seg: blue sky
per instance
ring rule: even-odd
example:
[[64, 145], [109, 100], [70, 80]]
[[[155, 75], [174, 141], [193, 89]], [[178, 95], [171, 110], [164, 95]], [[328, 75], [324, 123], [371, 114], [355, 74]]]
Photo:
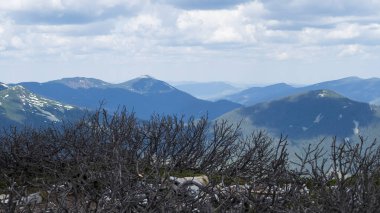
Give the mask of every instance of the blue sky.
[[98, 78], [112, 83], [121, 82], [145, 74], [167, 81], [222, 81], [246, 83], [272, 83], [276, 82], [299, 83], [309, 83], [352, 76], [367, 78], [380, 76], [380, 0], [287, 0], [111, 0], [0, 0], [0, 82], [37, 81], [41, 82], [66, 77], [82, 76]]

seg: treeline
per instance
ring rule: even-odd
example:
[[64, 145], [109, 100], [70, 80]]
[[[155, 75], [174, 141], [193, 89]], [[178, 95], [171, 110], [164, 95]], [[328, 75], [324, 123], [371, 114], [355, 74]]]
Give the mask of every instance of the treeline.
[[[65, 123], [61, 126], [39, 129], [26, 128], [18, 130], [14, 128], [3, 130], [0, 136], [0, 212], [377, 212], [380, 206], [380, 150], [375, 141], [369, 144], [361, 137], [359, 142], [338, 141], [334, 138], [306, 147], [302, 153], [296, 153], [296, 161], [290, 161], [287, 149], [288, 143], [285, 136], [275, 140], [260, 130], [248, 136], [241, 135], [239, 126], [223, 121], [211, 123], [206, 118], [186, 120], [182, 117], [153, 115], [149, 121], [141, 121], [124, 110], [120, 112], [110, 115], [104, 110], [100, 110], [75, 123]], [[328, 143], [327, 149], [324, 143]]]

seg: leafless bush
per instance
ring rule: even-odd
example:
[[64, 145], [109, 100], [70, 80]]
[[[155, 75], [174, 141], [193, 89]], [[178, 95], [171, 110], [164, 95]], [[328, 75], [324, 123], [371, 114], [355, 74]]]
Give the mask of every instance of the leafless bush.
[[[182, 117], [153, 115], [149, 121], [142, 121], [125, 111], [109, 115], [104, 109], [99, 111], [77, 122], [43, 129], [6, 130], [0, 136], [0, 212], [245, 212], [376, 212], [378, 208], [380, 176], [379, 171], [380, 148], [374, 142], [368, 146], [363, 137], [358, 144], [333, 139], [330, 147], [326, 147], [327, 140], [305, 148], [304, 153], [298, 153], [296, 162], [289, 162], [286, 136], [276, 140], [261, 131], [254, 132], [248, 137], [240, 135], [240, 127], [224, 121], [210, 123], [206, 118], [186, 120]], [[42, 197], [42, 201], [27, 197], [36, 192]]]

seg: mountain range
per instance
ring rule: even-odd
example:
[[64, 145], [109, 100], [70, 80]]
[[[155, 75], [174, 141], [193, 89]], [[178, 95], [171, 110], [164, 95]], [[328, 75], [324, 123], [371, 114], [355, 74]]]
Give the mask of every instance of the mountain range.
[[[253, 87], [225, 97], [230, 100], [209, 101], [199, 99], [163, 81], [147, 76], [143, 76], [122, 83], [114, 84], [91, 78], [85, 78], [81, 77], [60, 79], [43, 83], [33, 82], [25, 82], [14, 84], [8, 84], [0, 83], [0, 126], [23, 125], [41, 126], [66, 120], [72, 121], [79, 118], [89, 111], [93, 111], [101, 107], [113, 112], [124, 106], [131, 112], [141, 119], [149, 119], [153, 113], [169, 115], [190, 116], [198, 117], [208, 114], [209, 120], [216, 120], [225, 119], [231, 122], [240, 122], [243, 131], [247, 133], [259, 129], [264, 129], [274, 136], [285, 134], [295, 140], [307, 139], [334, 135], [344, 138], [348, 138], [363, 133], [370, 135], [376, 135], [380, 126], [380, 109], [374, 103], [380, 100], [380, 79], [362, 79], [353, 77], [331, 81], [300, 87], [295, 87], [282, 83], [272, 85], [264, 87]], [[225, 84], [203, 84], [198, 90], [214, 87], [216, 93], [216, 88], [220, 87], [222, 92], [231, 87]], [[195, 90], [195, 85], [191, 86]]]
[[194, 82], [190, 83], [182, 83], [175, 85], [176, 88], [183, 91], [188, 93], [196, 97], [201, 99], [212, 100], [223, 99], [224, 96], [230, 95], [238, 92], [242, 90], [240, 87], [237, 87], [227, 83], [223, 82]]
[[323, 82], [311, 85], [300, 87], [296, 87], [283, 83], [271, 85], [263, 87], [253, 87], [249, 88], [237, 93], [223, 97], [223, 99], [229, 100], [238, 103], [242, 104], [246, 106], [250, 106], [262, 102], [269, 101], [282, 98], [288, 96], [297, 94], [313, 90], [317, 90], [326, 89], [334, 91], [353, 100], [374, 104], [380, 104], [380, 79], [378, 78], [363, 79], [356, 77], [349, 77], [346, 78], [330, 81]]
[[367, 129], [372, 125], [380, 123], [379, 111], [378, 107], [369, 104], [351, 100], [331, 90], [313, 90], [307, 92], [282, 98], [277, 100], [260, 103], [252, 106], [239, 108], [218, 118], [228, 120], [231, 122], [243, 122], [244, 128], [250, 131], [257, 129], [264, 129], [275, 136], [286, 135], [292, 139], [307, 139], [328, 136], [337, 136], [341, 138], [348, 138], [360, 134], [362, 129]]
[[21, 85], [31, 91], [44, 97], [91, 110], [95, 110], [101, 106], [111, 111], [115, 111], [119, 108], [125, 106], [127, 110], [132, 111], [141, 119], [148, 119], [153, 113], [162, 114], [190, 115], [197, 117], [207, 115], [212, 119], [241, 106], [242, 105], [233, 102], [222, 100], [214, 102], [198, 99], [164, 82], [148, 76], [143, 76], [120, 84], [112, 84], [95, 79], [87, 78], [67, 78], [44, 83], [30, 82], [24, 82], [16, 85]]
[[278, 83], [280, 84], [276, 84], [264, 87], [253, 87], [249, 88], [237, 93], [224, 97], [225, 99], [239, 103], [243, 105], [248, 106], [256, 104], [262, 102], [273, 100], [293, 94], [297, 93], [297, 88], [295, 88], [291, 86], [284, 83]]

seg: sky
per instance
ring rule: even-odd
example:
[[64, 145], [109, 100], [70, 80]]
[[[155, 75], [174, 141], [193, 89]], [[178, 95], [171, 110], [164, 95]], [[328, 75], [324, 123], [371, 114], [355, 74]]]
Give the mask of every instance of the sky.
[[280, 82], [304, 84], [353, 76], [365, 78], [380, 77], [380, 0], [374, 0], [187, 0], [0, 0], [0, 82], [13, 83], [24, 81], [32, 81], [43, 82], [60, 78], [80, 76], [97, 78], [113, 83], [122, 82], [146, 74], [162, 80], [173, 82], [184, 81], [222, 81], [240, 83], [275, 83]]

